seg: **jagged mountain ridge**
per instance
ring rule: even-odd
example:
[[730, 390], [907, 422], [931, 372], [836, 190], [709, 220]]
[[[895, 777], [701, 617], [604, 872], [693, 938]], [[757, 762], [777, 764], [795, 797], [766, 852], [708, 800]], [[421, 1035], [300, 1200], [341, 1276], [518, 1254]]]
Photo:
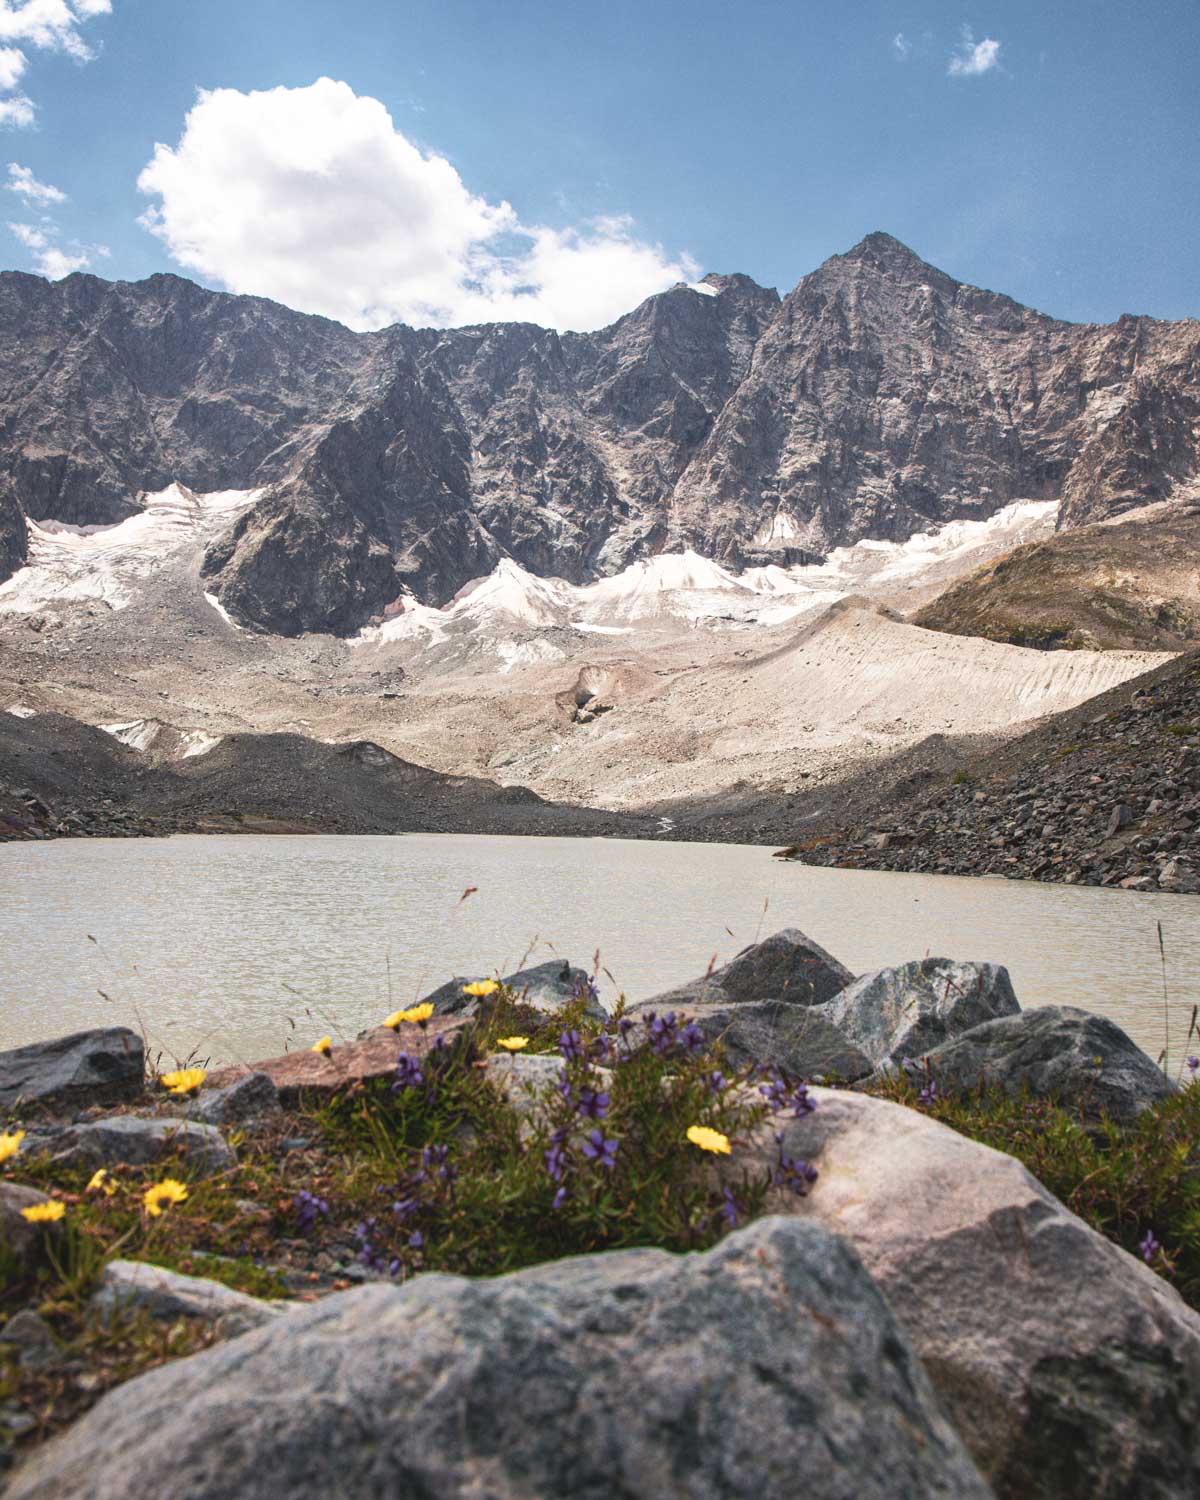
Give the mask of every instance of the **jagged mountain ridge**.
[[887, 235], [876, 234], [807, 275], [784, 301], [744, 276], [716, 276], [660, 294], [599, 333], [562, 335], [525, 324], [359, 333], [260, 299], [210, 292], [173, 275], [128, 285], [76, 274], [55, 284], [19, 273], [0, 274], [0, 578], [24, 555], [23, 515], [80, 525], [112, 524], [175, 479], [198, 491], [263, 488], [205, 559], [206, 584], [237, 617], [283, 633], [354, 630], [406, 591], [440, 604], [507, 554], [532, 571], [584, 583], [658, 552], [689, 547], [728, 565], [787, 560], [866, 537], [897, 540], [946, 520], [987, 517], [1016, 498], [1061, 499], [1068, 526], [1162, 499], [1200, 469], [1200, 324], [1127, 317], [1109, 326], [1066, 324], [945, 276]]

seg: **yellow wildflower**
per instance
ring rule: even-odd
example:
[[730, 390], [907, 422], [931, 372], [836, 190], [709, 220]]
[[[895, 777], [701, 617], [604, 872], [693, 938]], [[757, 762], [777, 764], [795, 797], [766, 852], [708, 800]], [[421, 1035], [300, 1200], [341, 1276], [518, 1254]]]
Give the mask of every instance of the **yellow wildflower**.
[[206, 1069], [196, 1067], [160, 1074], [159, 1082], [173, 1094], [183, 1095], [198, 1089], [204, 1082], [207, 1076]]
[[106, 1196], [112, 1196], [117, 1190], [117, 1186], [111, 1179], [107, 1169], [101, 1168], [95, 1172], [87, 1185], [86, 1192], [91, 1193], [101, 1192]]
[[310, 1050], [315, 1053], [327, 1056], [332, 1052], [332, 1044], [330, 1036], [325, 1036], [315, 1043]]
[[523, 1049], [529, 1044], [529, 1037], [513, 1036], [497, 1039], [497, 1045], [502, 1048], [510, 1052], [518, 1051]]
[[25, 1131], [20, 1130], [10, 1133], [0, 1133], [0, 1164], [14, 1157], [20, 1149], [20, 1145], [25, 1136]]
[[469, 996], [480, 998], [491, 995], [501, 987], [496, 980], [487, 979], [474, 982], [463, 987], [462, 993]]
[[716, 1154], [731, 1154], [731, 1147], [728, 1138], [723, 1134], [709, 1127], [694, 1125], [689, 1127], [686, 1133], [688, 1140], [703, 1150]]
[[143, 1200], [147, 1213], [152, 1217], [158, 1217], [168, 1208], [183, 1203], [189, 1196], [186, 1186], [177, 1180], [168, 1178], [163, 1180], [146, 1190]]
[[383, 1023], [384, 1026], [395, 1030], [403, 1023], [415, 1023], [422, 1024], [428, 1020], [434, 1013], [433, 1005], [427, 1001], [404, 1010], [398, 1011], [387, 1017]]
[[61, 1201], [49, 1201], [30, 1206], [21, 1210], [21, 1216], [29, 1223], [46, 1223], [59, 1221], [64, 1217], [65, 1207]]

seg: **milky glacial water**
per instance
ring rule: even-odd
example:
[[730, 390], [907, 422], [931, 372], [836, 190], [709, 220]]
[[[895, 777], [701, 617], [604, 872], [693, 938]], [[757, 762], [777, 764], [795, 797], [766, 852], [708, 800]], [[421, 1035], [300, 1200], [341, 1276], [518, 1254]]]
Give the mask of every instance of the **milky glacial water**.
[[1194, 1001], [1200, 1000], [1200, 898], [1002, 881], [809, 868], [773, 860], [762, 846], [408, 834], [400, 837], [181, 837], [164, 840], [85, 840], [0, 845], [0, 1048], [116, 1021], [135, 1025], [167, 1056], [250, 1060], [305, 1046], [324, 1033], [347, 1038], [457, 973], [510, 972], [522, 962], [558, 957], [589, 966], [599, 950], [603, 994], [638, 999], [695, 976], [759, 937], [789, 925], [803, 929], [857, 973], [930, 954], [1005, 963], [1023, 1007], [1068, 1003], [1110, 1015], [1155, 1057], [1164, 1045], [1164, 1002], [1156, 923], [1163, 923], [1172, 1048], [1179, 1053]]

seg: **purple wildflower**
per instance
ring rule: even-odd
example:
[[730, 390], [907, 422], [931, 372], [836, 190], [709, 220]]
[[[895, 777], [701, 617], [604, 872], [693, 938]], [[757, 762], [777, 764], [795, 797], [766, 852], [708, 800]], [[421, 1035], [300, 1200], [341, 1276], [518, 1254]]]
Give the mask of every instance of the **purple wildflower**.
[[1189, 1056], [1186, 1060], [1186, 1065], [1193, 1075], [1200, 1069], [1200, 1057], [1194, 1056]]
[[449, 1147], [445, 1145], [434, 1144], [424, 1148], [422, 1155], [423, 1169], [434, 1171], [446, 1182], [453, 1183], [457, 1177], [457, 1168], [448, 1161]]
[[603, 1061], [607, 1059], [612, 1049], [612, 1044], [607, 1036], [599, 1035], [592, 1041], [591, 1048], [593, 1058], [598, 1061]]
[[628, 1017], [622, 1016], [617, 1023], [617, 1028], [621, 1036], [627, 1036], [630, 1031], [634, 1029], [636, 1023]]
[[604, 1118], [608, 1112], [610, 1097], [608, 1093], [597, 1091], [586, 1087], [580, 1090], [578, 1109], [580, 1114], [588, 1118], [600, 1120]]
[[552, 1204], [552, 1208], [557, 1211], [563, 1207], [568, 1199], [568, 1191], [565, 1185], [559, 1187], [555, 1194]]
[[706, 1039], [701, 1029], [694, 1022], [689, 1021], [681, 1031], [679, 1039], [687, 1051], [694, 1054], [703, 1051], [706, 1045]]
[[582, 1038], [578, 1029], [572, 1028], [563, 1030], [560, 1036], [559, 1049], [564, 1058], [569, 1061], [581, 1058], [584, 1054], [584, 1048]]
[[781, 1151], [779, 1165], [774, 1174], [773, 1180], [776, 1186], [788, 1188], [798, 1196], [805, 1197], [811, 1185], [818, 1179], [818, 1171], [805, 1161], [785, 1155]]
[[382, 1271], [387, 1268], [382, 1256], [373, 1243], [373, 1238], [376, 1228], [376, 1220], [371, 1216], [358, 1225], [355, 1231], [355, 1237], [359, 1245], [358, 1258], [361, 1264], [369, 1270]]
[[619, 1142], [614, 1139], [606, 1139], [598, 1127], [592, 1131], [582, 1148], [584, 1155], [606, 1169], [611, 1169], [614, 1165]]
[[561, 1073], [556, 1089], [562, 1097], [565, 1103], [569, 1106], [573, 1104], [573, 1092], [567, 1071], [564, 1067]]
[[406, 1053], [401, 1053], [397, 1061], [396, 1073], [397, 1077], [391, 1091], [396, 1092], [420, 1086], [424, 1081], [424, 1074], [422, 1073], [419, 1060]]
[[420, 1230], [416, 1230], [410, 1235], [408, 1243], [410, 1249], [417, 1250], [423, 1249], [424, 1244], [424, 1236]]
[[649, 1022], [648, 1033], [652, 1051], [659, 1056], [666, 1056], [673, 1048], [677, 1039], [678, 1019], [673, 1011], [661, 1017], [656, 1016]]
[[395, 1201], [392, 1206], [392, 1211], [395, 1216], [402, 1220], [409, 1218], [419, 1211], [421, 1204], [417, 1197], [413, 1196]]
[[725, 1218], [730, 1228], [734, 1228], [738, 1224], [740, 1216], [740, 1207], [731, 1189], [727, 1186], [722, 1189], [723, 1200], [720, 1211]]
[[706, 1082], [709, 1090], [715, 1094], [723, 1092], [729, 1085], [728, 1081], [720, 1071], [715, 1071], [711, 1074], [707, 1076]]
[[1151, 1229], [1147, 1229], [1143, 1238], [1139, 1243], [1139, 1251], [1144, 1261], [1148, 1264], [1152, 1264], [1162, 1247], [1160, 1242], [1155, 1237]]
[[315, 1226], [319, 1217], [326, 1217], [330, 1214], [328, 1202], [322, 1198], [302, 1190], [293, 1198], [293, 1205], [296, 1215], [296, 1229], [300, 1234], [308, 1235]]
[[936, 1102], [938, 1092], [936, 1082], [932, 1079], [918, 1092], [917, 1103], [921, 1106], [930, 1106]]
[[561, 1182], [566, 1166], [566, 1131], [556, 1131], [551, 1137], [551, 1145], [544, 1155], [547, 1172], [553, 1182]]

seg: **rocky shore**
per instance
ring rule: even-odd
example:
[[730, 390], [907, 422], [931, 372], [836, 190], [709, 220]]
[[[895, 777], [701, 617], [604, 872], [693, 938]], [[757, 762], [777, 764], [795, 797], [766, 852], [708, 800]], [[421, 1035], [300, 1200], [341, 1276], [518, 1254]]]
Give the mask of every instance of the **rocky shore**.
[[[9, 1468], [8, 1500], [150, 1500], [165, 1484], [184, 1498], [403, 1494], [512, 1496], [791, 1496], [798, 1471], [820, 1496], [1168, 1500], [1200, 1486], [1200, 1189], [1184, 1161], [1200, 1127], [1200, 1093], [1167, 1077], [1110, 1021], [1067, 1007], [1023, 1011], [1003, 967], [933, 958], [857, 978], [800, 931], [781, 931], [681, 989], [604, 1015], [585, 971], [557, 961], [499, 979], [464, 972], [372, 1031], [224, 1070], [148, 1071], [142, 1037], [118, 1027], [0, 1053], [0, 1477]], [[1123, 1213], [1097, 1196], [1106, 1172], [1120, 1174]], [[1075, 1211], [1021, 1163], [1040, 1165]], [[1139, 1180], [1157, 1160], [1171, 1163], [1150, 1187]]]
[[920, 779], [885, 806], [877, 805], [851, 827], [844, 823], [779, 850], [780, 856], [818, 865], [960, 875], [984, 875], [1189, 894], [1200, 893], [1200, 656], [1193, 652], [1127, 687], [1118, 688], [997, 749], [963, 758], [956, 770]]

